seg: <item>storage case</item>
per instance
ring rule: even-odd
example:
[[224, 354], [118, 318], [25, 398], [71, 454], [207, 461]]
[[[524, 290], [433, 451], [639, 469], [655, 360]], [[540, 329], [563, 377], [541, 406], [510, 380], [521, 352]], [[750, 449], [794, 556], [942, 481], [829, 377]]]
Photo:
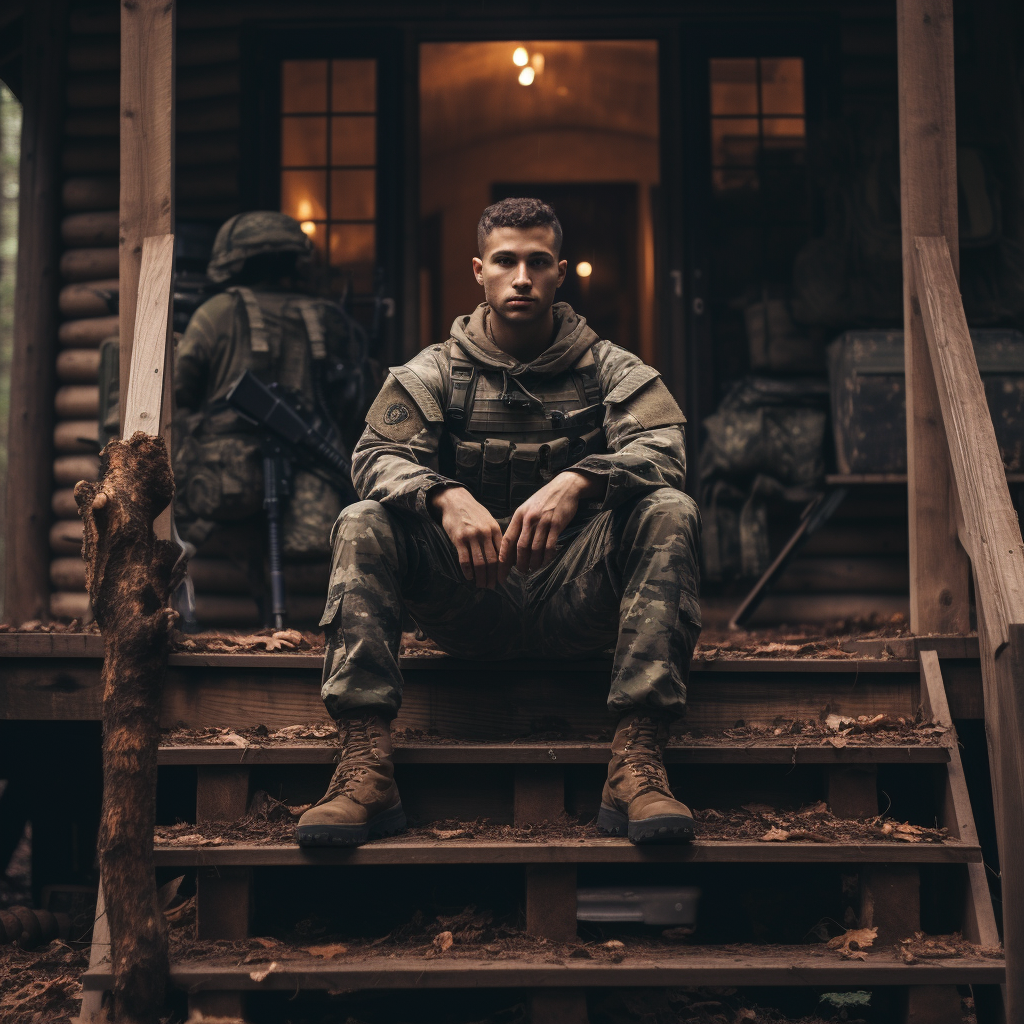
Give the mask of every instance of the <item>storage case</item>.
[[[907, 469], [906, 440], [906, 417], [903, 330], [891, 331], [847, 331], [828, 346], [828, 363], [833, 425], [838, 471], [843, 474], [905, 473]], [[1024, 333], [1010, 329], [976, 329], [971, 335], [1003, 462], [1008, 471], [1019, 472], [1024, 468]]]

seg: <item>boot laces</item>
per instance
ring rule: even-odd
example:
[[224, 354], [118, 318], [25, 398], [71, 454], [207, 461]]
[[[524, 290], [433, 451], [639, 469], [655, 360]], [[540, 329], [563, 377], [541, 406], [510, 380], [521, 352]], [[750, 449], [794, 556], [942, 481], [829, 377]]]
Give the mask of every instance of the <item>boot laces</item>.
[[370, 727], [374, 716], [367, 716], [362, 718], [346, 720], [344, 725], [339, 727], [340, 747], [339, 761], [327, 791], [320, 803], [328, 802], [337, 796], [350, 793], [357, 783], [371, 771], [374, 765], [379, 764], [380, 758]]
[[641, 782], [641, 793], [656, 791], [671, 797], [665, 766], [662, 758], [658, 739], [659, 723], [652, 719], [639, 717], [632, 722], [631, 733], [624, 748], [624, 762], [631, 774]]

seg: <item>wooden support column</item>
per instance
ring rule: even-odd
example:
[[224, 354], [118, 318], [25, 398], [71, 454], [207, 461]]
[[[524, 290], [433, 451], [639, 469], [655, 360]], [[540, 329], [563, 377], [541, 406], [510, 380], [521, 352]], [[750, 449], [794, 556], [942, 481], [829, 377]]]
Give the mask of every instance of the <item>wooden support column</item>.
[[916, 634], [969, 632], [968, 559], [957, 539], [952, 480], [947, 443], [922, 320], [913, 262], [914, 236], [945, 236], [955, 269], [958, 265], [958, 244], [955, 109], [953, 66], [953, 0], [897, 0], [900, 153], [907, 425], [911, 631]]
[[68, 0], [38, 0], [25, 6], [23, 122], [21, 146], [17, 267], [11, 371], [6, 506], [5, 620], [17, 624], [27, 620], [49, 617], [49, 531], [51, 516], [53, 445], [53, 406], [57, 328], [58, 258], [59, 148], [63, 119]]
[[[175, 17], [175, 0], [121, 0], [120, 171], [119, 256], [120, 299], [119, 310], [121, 420], [123, 429], [134, 335], [143, 241], [147, 237], [174, 233]], [[171, 451], [170, 426], [173, 415], [173, 346], [169, 321], [163, 380], [164, 384], [160, 431]], [[157, 531], [160, 536], [169, 536], [169, 516], [163, 516], [162, 528]]]
[[[201, 940], [248, 938], [252, 892], [252, 871], [245, 867], [198, 868], [197, 877], [197, 937]], [[247, 768], [200, 766], [198, 770], [197, 791], [197, 823], [213, 821], [233, 821], [245, 816], [248, 806], [249, 772]], [[206, 1017], [244, 1018], [244, 997], [240, 991], [198, 991], [189, 994], [189, 1015], [201, 1014]]]
[[515, 768], [514, 795], [514, 822], [516, 826], [532, 825], [555, 820], [565, 814], [564, 779], [564, 769], [560, 766], [536, 765], [520, 765]]

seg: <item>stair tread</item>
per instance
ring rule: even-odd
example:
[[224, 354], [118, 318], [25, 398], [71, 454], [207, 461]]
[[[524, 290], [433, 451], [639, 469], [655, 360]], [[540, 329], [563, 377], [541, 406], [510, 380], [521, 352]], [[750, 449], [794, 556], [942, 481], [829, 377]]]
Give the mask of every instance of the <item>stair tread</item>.
[[636, 847], [626, 839], [594, 838], [575, 840], [503, 841], [480, 839], [450, 840], [409, 840], [400, 837], [377, 840], [357, 848], [303, 848], [294, 843], [202, 843], [170, 845], [156, 842], [153, 862], [158, 866], [312, 866], [330, 864], [363, 865], [598, 863], [898, 863], [908, 864], [981, 862], [981, 847], [949, 839], [940, 843], [844, 842], [729, 840], [697, 840], [689, 845]]
[[[890, 949], [867, 953], [865, 960], [845, 960], [824, 946], [700, 946], [645, 943], [642, 948], [625, 947], [619, 963], [600, 945], [561, 946], [527, 941], [488, 957], [456, 947], [435, 957], [429, 944], [410, 952], [390, 952], [382, 946], [374, 956], [352, 950], [326, 960], [282, 944], [263, 949], [255, 962], [239, 963], [239, 952], [259, 949], [253, 942], [229, 944], [208, 956], [172, 963], [171, 982], [190, 989], [243, 990], [405, 987], [410, 988], [487, 987], [726, 985], [887, 985], [1002, 984], [1006, 977], [1003, 959], [974, 955], [907, 965]], [[110, 963], [100, 963], [83, 974], [83, 987], [89, 991], [110, 987]]]
[[[948, 748], [939, 745], [874, 744], [839, 748], [827, 745], [779, 744], [712, 745], [671, 745], [666, 749], [666, 763], [709, 764], [942, 764], [949, 762]], [[403, 744], [395, 746], [394, 761], [398, 764], [606, 764], [610, 756], [608, 744], [553, 741], [540, 743], [458, 742], [439, 744]], [[161, 746], [157, 755], [159, 765], [256, 765], [333, 764], [337, 757], [337, 745], [308, 743], [239, 746], [207, 744]]]

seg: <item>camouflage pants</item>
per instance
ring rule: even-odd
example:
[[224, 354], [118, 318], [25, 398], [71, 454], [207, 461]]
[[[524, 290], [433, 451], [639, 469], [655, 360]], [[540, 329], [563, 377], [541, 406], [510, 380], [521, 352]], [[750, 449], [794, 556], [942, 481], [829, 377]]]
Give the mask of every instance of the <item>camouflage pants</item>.
[[474, 659], [503, 659], [526, 656], [570, 659], [615, 648], [608, 708], [618, 715], [641, 705], [673, 714], [682, 714], [690, 659], [701, 629], [697, 598], [700, 519], [695, 503], [682, 493], [665, 487], [612, 511], [600, 513], [562, 544], [553, 563], [527, 577], [514, 569], [505, 584], [494, 590], [479, 589], [463, 577], [454, 547], [440, 526], [429, 519], [388, 510], [375, 501], [363, 501], [345, 508], [333, 531], [333, 565], [327, 605], [321, 624], [326, 628], [327, 646], [322, 693], [328, 712], [336, 719], [352, 709], [371, 707], [390, 719], [401, 704], [402, 679], [398, 661], [403, 606], [427, 636], [452, 656]]

